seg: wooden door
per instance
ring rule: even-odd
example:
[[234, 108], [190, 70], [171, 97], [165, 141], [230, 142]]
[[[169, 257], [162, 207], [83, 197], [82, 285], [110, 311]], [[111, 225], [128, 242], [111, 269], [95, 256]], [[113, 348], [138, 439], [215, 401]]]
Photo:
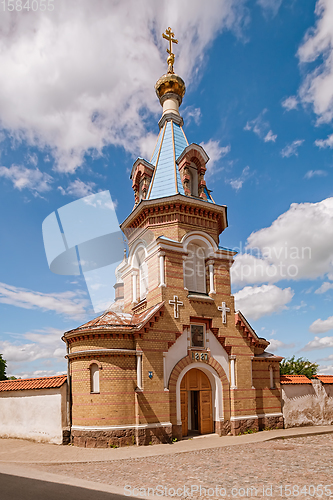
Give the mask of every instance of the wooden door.
[[199, 402], [199, 430], [200, 434], [204, 434], [213, 433], [212, 407], [212, 395], [211, 390], [200, 390], [199, 393], [200, 397]]
[[181, 382], [180, 388], [181, 406], [182, 434], [184, 436], [188, 436], [188, 414], [189, 410], [188, 403], [188, 397], [191, 396], [190, 401], [190, 411], [193, 411], [193, 400], [192, 396], [194, 391], [199, 395], [197, 403], [199, 416], [198, 421], [199, 432], [202, 434], [211, 433], [213, 432], [212, 395], [211, 385], [207, 375], [200, 370], [193, 368], [186, 373]]
[[182, 390], [180, 391], [181, 403], [181, 410], [182, 430], [182, 436], [187, 436], [188, 434], [188, 394], [186, 390]]

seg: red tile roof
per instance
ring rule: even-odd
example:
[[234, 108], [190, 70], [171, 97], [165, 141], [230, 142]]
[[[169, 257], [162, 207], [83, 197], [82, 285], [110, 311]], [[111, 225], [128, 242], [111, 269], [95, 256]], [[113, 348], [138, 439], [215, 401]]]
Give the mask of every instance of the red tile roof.
[[327, 384], [333, 384], [333, 375], [316, 375], [315, 378], [319, 379], [322, 383]]
[[61, 387], [67, 380], [67, 377], [64, 373], [63, 375], [25, 379], [10, 380], [0, 381], [0, 392], [5, 391], [10, 391], [27, 390], [36, 389], [57, 388]]
[[281, 374], [280, 379], [281, 384], [311, 384], [311, 380], [307, 377], [304, 375], [282, 375]]

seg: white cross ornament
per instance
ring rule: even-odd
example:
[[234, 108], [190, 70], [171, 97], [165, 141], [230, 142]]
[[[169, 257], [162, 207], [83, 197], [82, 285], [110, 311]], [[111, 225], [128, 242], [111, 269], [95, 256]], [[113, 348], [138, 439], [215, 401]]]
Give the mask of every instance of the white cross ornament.
[[218, 307], [218, 310], [221, 311], [222, 311], [222, 323], [225, 324], [227, 323], [227, 317], [226, 313], [229, 312], [230, 312], [230, 308], [226, 307], [226, 303], [224, 302], [222, 302], [222, 307]]
[[169, 300], [169, 303], [170, 305], [174, 305], [174, 318], [178, 318], [179, 316], [179, 312], [178, 307], [184, 305], [183, 302], [182, 302], [178, 300], [178, 296], [174, 296], [174, 300]]

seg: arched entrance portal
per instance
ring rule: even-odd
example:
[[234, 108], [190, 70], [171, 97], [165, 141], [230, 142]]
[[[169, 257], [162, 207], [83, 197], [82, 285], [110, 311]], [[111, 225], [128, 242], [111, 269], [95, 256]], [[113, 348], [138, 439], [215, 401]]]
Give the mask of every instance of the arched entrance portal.
[[181, 381], [180, 388], [181, 406], [182, 436], [187, 436], [189, 432], [196, 432], [200, 434], [213, 433], [212, 398], [212, 390], [210, 382], [206, 374], [201, 370], [193, 368], [186, 373]]

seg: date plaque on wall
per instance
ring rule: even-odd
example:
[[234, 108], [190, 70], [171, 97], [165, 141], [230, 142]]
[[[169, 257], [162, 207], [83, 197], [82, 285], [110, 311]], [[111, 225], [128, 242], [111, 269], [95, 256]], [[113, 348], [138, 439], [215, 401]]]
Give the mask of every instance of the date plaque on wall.
[[207, 352], [198, 352], [192, 351], [192, 359], [196, 361], [208, 361], [209, 357]]

